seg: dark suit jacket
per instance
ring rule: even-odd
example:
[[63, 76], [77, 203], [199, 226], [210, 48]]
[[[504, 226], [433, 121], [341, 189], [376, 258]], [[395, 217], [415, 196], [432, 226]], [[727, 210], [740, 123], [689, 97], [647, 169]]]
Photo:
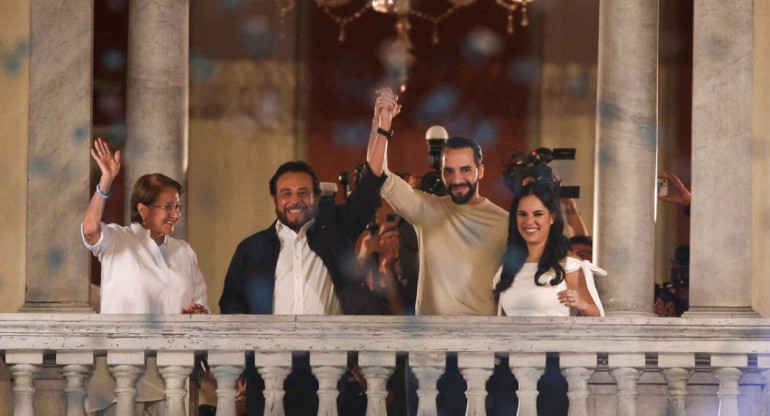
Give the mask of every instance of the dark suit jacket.
[[[365, 286], [365, 272], [356, 259], [355, 242], [375, 215], [380, 202], [379, 188], [385, 180], [384, 176], [377, 178], [365, 164], [359, 183], [343, 205], [320, 202], [318, 217], [307, 233], [309, 247], [319, 256], [330, 273], [335, 290], [345, 314], [377, 314], [381, 312], [378, 301]], [[280, 247], [274, 222], [271, 226], [243, 240], [237, 247], [226, 276], [223, 293], [219, 301], [221, 314], [271, 314], [273, 309], [273, 295], [275, 284], [275, 273]]]

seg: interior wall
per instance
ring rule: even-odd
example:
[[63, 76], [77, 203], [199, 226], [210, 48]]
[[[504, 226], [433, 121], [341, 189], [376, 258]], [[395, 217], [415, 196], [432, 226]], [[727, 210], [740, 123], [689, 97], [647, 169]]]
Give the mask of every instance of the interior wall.
[[[26, 188], [28, 125], [30, 0], [4, 0], [0, 12], [0, 90], [2, 94], [0, 101], [0, 179], [0, 218], [3, 228], [0, 239], [0, 313], [16, 313], [24, 304], [26, 241]], [[10, 403], [12, 395], [11, 375], [0, 358], [0, 403]], [[0, 416], [11, 416], [10, 406], [0, 406]]]
[[764, 317], [770, 317], [770, 299], [766, 296], [770, 291], [770, 255], [770, 235], [767, 231], [770, 227], [770, 183], [767, 179], [770, 175], [770, 120], [767, 113], [770, 108], [770, 72], [766, 69], [770, 68], [770, 6], [768, 2], [759, 1], [754, 3], [754, 35], [753, 105], [752, 129], [754, 137], [753, 142], [753, 170], [752, 187], [753, 221], [753, 265], [752, 308]]
[[28, 131], [30, 5], [29, 0], [4, 0], [0, 12], [0, 90], [2, 94], [0, 101], [0, 179], [0, 215], [3, 231], [0, 235], [0, 306], [0, 312], [17, 312], [24, 303], [27, 202], [27, 153]]
[[[692, 83], [692, 44], [693, 0], [671, 0], [660, 3], [658, 93], [658, 173], [672, 173], [681, 179], [685, 186], [690, 190], [691, 166]], [[681, 206], [658, 201], [656, 213], [655, 283], [669, 282], [671, 273], [672, 259], [678, 246], [689, 243], [690, 239], [689, 230], [690, 220]]]
[[599, 0], [576, 2], [548, 1], [541, 2], [545, 15], [542, 44], [542, 83], [539, 112], [532, 117], [539, 117], [539, 135], [535, 136], [529, 146], [531, 150], [537, 147], [560, 148], [576, 148], [576, 160], [552, 161], [550, 165], [566, 185], [580, 186], [580, 197], [576, 201], [588, 231], [592, 234], [594, 219], [593, 205], [594, 191], [594, 170], [598, 44]]
[[[201, 0], [191, 3], [190, 32], [190, 99], [188, 197], [188, 240], [195, 251], [208, 286], [208, 299], [212, 313], [219, 313], [218, 301], [222, 292], [226, 271], [238, 243], [248, 236], [269, 226], [275, 218], [274, 207], [268, 188], [269, 180], [279, 165], [286, 161], [304, 158], [304, 119], [302, 115], [303, 55], [299, 40], [303, 35], [301, 26], [296, 32], [292, 15], [282, 18], [278, 6], [271, 3], [232, 2]], [[306, 11], [299, 2], [295, 12], [299, 20]]]

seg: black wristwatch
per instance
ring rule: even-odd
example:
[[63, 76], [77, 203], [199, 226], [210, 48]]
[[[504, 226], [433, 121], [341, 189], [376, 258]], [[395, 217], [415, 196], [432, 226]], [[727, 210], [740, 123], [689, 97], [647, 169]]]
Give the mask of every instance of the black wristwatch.
[[378, 127], [377, 129], [377, 133], [386, 137], [388, 140], [392, 138], [394, 132], [393, 131], [393, 130], [388, 131]]

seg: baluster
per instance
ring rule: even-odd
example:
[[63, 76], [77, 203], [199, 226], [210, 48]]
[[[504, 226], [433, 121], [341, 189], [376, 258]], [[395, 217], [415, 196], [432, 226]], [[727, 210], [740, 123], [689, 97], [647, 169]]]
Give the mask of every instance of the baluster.
[[620, 416], [636, 416], [637, 382], [643, 371], [646, 362], [644, 354], [618, 354], [610, 353], [608, 359], [608, 365], [610, 373], [615, 380], [617, 385], [617, 414]]
[[418, 405], [417, 416], [437, 416], [437, 405], [436, 400], [438, 392], [437, 387], [437, 381], [444, 372], [446, 362], [446, 358], [443, 352], [414, 352], [409, 354], [409, 366], [418, 381], [418, 388], [416, 392], [418, 399]]
[[113, 375], [116, 381], [117, 386], [115, 390], [117, 401], [115, 411], [115, 416], [135, 416], [135, 403], [136, 391], [135, 384], [138, 378], [142, 373], [145, 360], [145, 356], [143, 351], [110, 351], [107, 355], [107, 361], [110, 371]]
[[185, 416], [185, 399], [187, 392], [185, 387], [185, 383], [193, 368], [195, 361], [194, 352], [190, 351], [159, 351], [157, 354], [157, 363], [160, 368], [160, 372], [165, 382], [165, 416]]
[[739, 387], [739, 381], [743, 374], [743, 368], [748, 367], [748, 356], [739, 354], [715, 354], [711, 356], [711, 366], [714, 373], [719, 384], [719, 390], [718, 394], [719, 400], [719, 416], [740, 416], [738, 405]]
[[561, 371], [568, 383], [569, 413], [570, 416], [589, 416], [588, 407], [588, 396], [589, 398], [588, 384], [589, 380], [595, 371], [597, 364], [597, 354], [584, 353], [561, 353], [559, 359]]
[[310, 362], [313, 373], [319, 382], [318, 397], [319, 401], [318, 416], [338, 416], [336, 400], [338, 396], [337, 383], [345, 371], [347, 363], [347, 352], [311, 352], [310, 357]]
[[358, 357], [359, 365], [367, 382], [367, 391], [366, 389], [367, 401], [366, 416], [386, 416], [387, 412], [385, 400], [387, 395], [386, 382], [395, 369], [396, 359], [394, 352], [360, 352]]
[[[264, 416], [285, 416], [283, 401], [285, 394], [284, 387], [284, 382], [286, 378], [291, 372], [292, 360], [292, 356], [291, 352], [262, 353], [258, 352], [255, 355], [255, 365], [263, 379], [265, 384], [264, 394], [265, 398], [265, 405]], [[334, 385], [336, 389], [336, 381]]]
[[13, 416], [34, 416], [34, 396], [35, 392], [34, 381], [36, 375], [40, 372], [43, 362], [43, 356], [42, 352], [28, 351], [8, 351], [6, 354], [6, 364], [13, 377], [14, 405], [14, 411]]
[[668, 396], [668, 416], [687, 416], [686, 406], [687, 386], [687, 382], [692, 375], [695, 364], [695, 358], [694, 354], [674, 354], [660, 353], [658, 356], [658, 366], [662, 373], [668, 385], [667, 398]]
[[244, 365], [244, 353], [235, 351], [209, 351], [207, 361], [216, 380], [217, 384], [216, 394], [217, 396], [217, 405], [216, 414], [219, 416], [237, 416], [235, 407], [236, 387], [237, 378], [242, 374]]
[[[770, 406], [770, 354], [758, 354], [757, 359], [757, 367], [764, 379], [766, 384], [763, 390], [765, 397], [764, 399], [768, 406]], [[766, 410], [770, 413], [770, 408]]]
[[511, 353], [509, 356], [509, 365], [512, 372], [518, 382], [518, 389], [516, 393], [519, 400], [517, 416], [537, 416], [537, 397], [538, 395], [537, 384], [545, 369], [546, 357], [544, 353]]
[[92, 352], [58, 351], [56, 355], [56, 364], [62, 366], [62, 373], [66, 380], [67, 384], [65, 390], [67, 398], [67, 405], [66, 416], [85, 416], [85, 403], [86, 383], [93, 369], [94, 359]]
[[494, 367], [494, 357], [493, 353], [458, 353], [458, 368], [465, 379], [467, 384], [466, 396], [468, 400], [466, 411], [466, 416], [486, 416], [485, 400], [487, 394], [486, 389], [486, 382], [492, 374]]

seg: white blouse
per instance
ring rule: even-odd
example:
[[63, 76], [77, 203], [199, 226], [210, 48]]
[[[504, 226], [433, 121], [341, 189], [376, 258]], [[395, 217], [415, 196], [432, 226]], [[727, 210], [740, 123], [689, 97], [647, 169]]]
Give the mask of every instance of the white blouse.
[[102, 264], [101, 281], [101, 313], [170, 314], [179, 314], [183, 308], [192, 303], [199, 303], [208, 309], [206, 282], [198, 265], [196, 254], [187, 242], [167, 236], [160, 246], [150, 237], [150, 232], [137, 223], [133, 223], [129, 226], [101, 223], [102, 232], [99, 241], [93, 245], [89, 245], [81, 231], [84, 244]]
[[[498, 315], [515, 316], [570, 316], [570, 309], [558, 301], [557, 293], [567, 289], [566, 280], [552, 287], [549, 282], [555, 277], [555, 273], [552, 269], [537, 278], [541, 284], [545, 282], [545, 286], [537, 286], [533, 280], [538, 267], [537, 263], [525, 263], [515, 277], [511, 286], [500, 294], [498, 311]], [[582, 261], [568, 256], [564, 265], [566, 274], [582, 269], [589, 292], [601, 315], [604, 316], [604, 310], [594, 283], [593, 272], [606, 277], [606, 272], [586, 260]]]

